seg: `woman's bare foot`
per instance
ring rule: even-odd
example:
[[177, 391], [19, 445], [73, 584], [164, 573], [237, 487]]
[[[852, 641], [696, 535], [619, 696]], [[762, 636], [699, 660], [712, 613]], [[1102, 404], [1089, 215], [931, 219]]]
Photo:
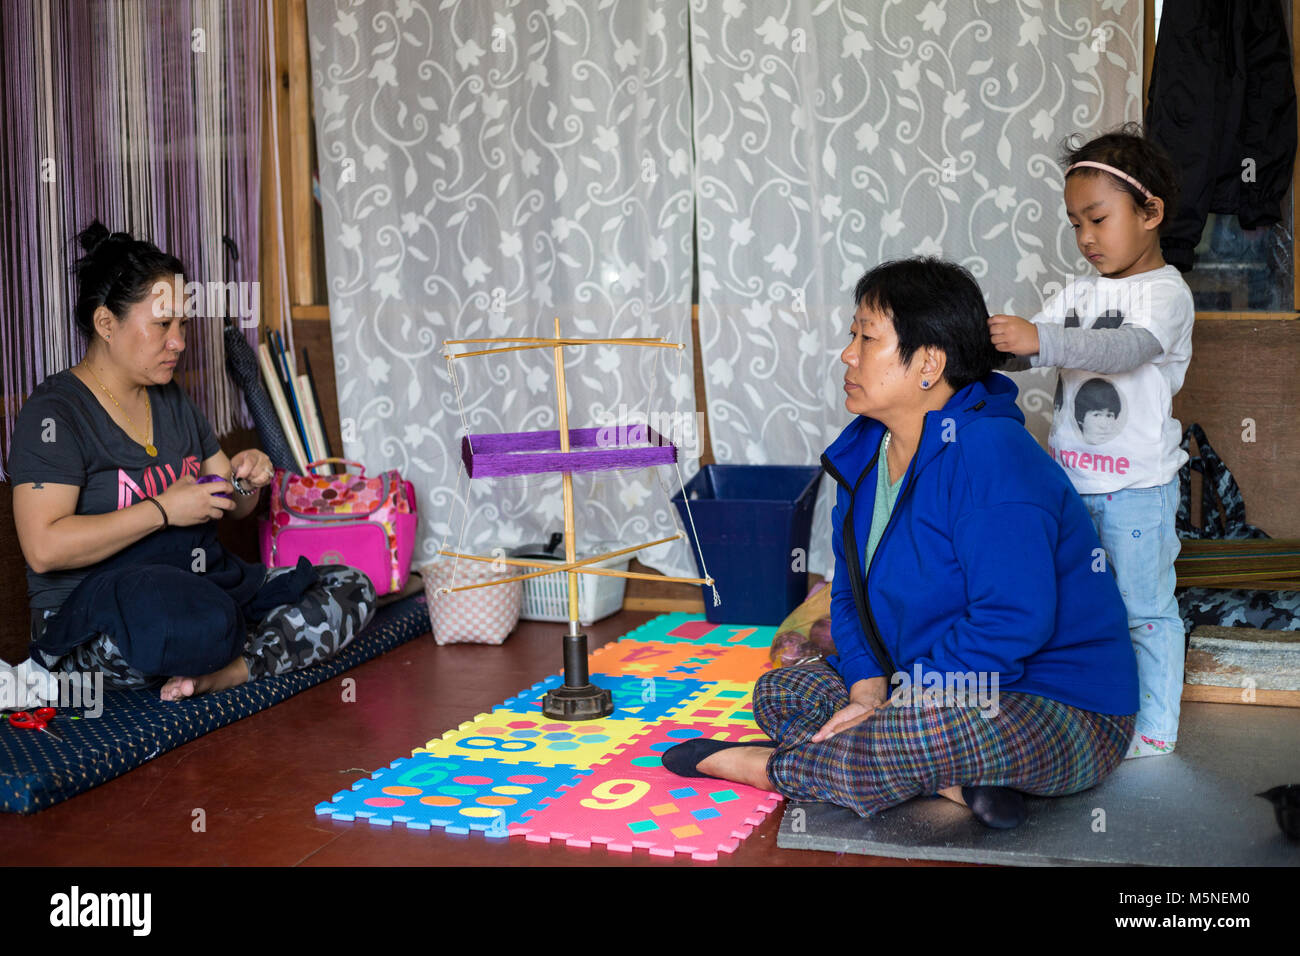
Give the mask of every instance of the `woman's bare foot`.
[[767, 791], [774, 791], [775, 788], [766, 773], [767, 763], [773, 753], [770, 747], [735, 747], [719, 751], [702, 760], [697, 766], [698, 770], [730, 781], [742, 783]]
[[162, 687], [160, 694], [162, 700], [175, 701], [202, 694], [231, 688], [247, 682], [249, 675], [246, 663], [241, 656], [219, 670], [206, 675], [195, 677], [178, 676], [170, 678]]
[[[969, 788], [951, 787], [938, 791], [939, 795], [967, 807], [976, 818], [986, 826], [997, 829], [1009, 829], [1019, 825], [1025, 821], [1027, 814], [1022, 795], [1013, 789], [999, 786], [974, 786]], [[969, 794], [963, 794], [963, 789], [967, 790]]]
[[937, 794], [944, 797], [963, 806], [967, 806], [961, 792], [961, 787], [957, 786], [953, 786], [939, 790]]

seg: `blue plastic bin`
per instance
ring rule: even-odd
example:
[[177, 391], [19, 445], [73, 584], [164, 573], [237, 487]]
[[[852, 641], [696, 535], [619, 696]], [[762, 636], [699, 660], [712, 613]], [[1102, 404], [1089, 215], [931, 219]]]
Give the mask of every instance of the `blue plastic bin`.
[[[700, 546], [692, 545], [698, 567], [702, 548], [722, 603], [715, 608], [710, 587], [702, 587], [708, 622], [777, 625], [807, 597], [807, 556], [812, 519], [822, 468], [813, 466], [723, 465], [707, 465], [685, 486]], [[689, 536], [690, 527], [681, 490], [672, 498]]]

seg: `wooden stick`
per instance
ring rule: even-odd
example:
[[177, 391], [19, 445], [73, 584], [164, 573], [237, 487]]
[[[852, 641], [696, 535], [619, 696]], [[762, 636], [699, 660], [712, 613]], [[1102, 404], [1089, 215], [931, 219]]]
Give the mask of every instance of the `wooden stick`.
[[286, 37], [288, 44], [288, 59], [290, 158], [290, 173], [286, 191], [290, 197], [291, 215], [290, 249], [293, 262], [292, 284], [290, 290], [292, 305], [314, 304], [315, 262], [312, 246], [314, 209], [311, 188], [311, 96], [312, 83], [307, 34], [306, 0], [288, 0]]
[[439, 551], [440, 554], [487, 563], [498, 563], [510, 566], [534, 568], [548, 568], [557, 573], [569, 569], [569, 565], [552, 561], [497, 557], [476, 556], [445, 551]]
[[[713, 583], [713, 579], [683, 578], [640, 572], [625, 571], [584, 566], [582, 562], [576, 562], [571, 565], [536, 560], [478, 556], [445, 551], [440, 551], [439, 554], [489, 563], [501, 563], [512, 566], [548, 569], [546, 573], [558, 573], [571, 571], [578, 573], [658, 581], [708, 585]], [[601, 561], [604, 556], [598, 556], [584, 561]], [[502, 580], [493, 583], [506, 583]]]
[[[576, 573], [649, 580], [661, 582], [670, 582], [703, 585], [707, 586], [713, 584], [713, 579], [684, 578], [608, 569], [590, 568], [582, 567], [568, 573]], [[470, 585], [448, 588], [448, 592], [453, 592], [504, 583], [525, 578], [539, 576], [531, 573], [521, 576]], [[554, 571], [545, 571], [538, 574], [557, 573]]]
[[[449, 338], [442, 345], [472, 345], [479, 342], [540, 342], [544, 345], [555, 345], [555, 338], [534, 338], [526, 336], [503, 336], [498, 338]], [[590, 342], [664, 342], [663, 336], [657, 338], [563, 338], [564, 345], [585, 345]]]
[[[306, 425], [309, 430], [312, 442], [318, 458], [328, 457], [322, 424], [316, 413], [317, 405], [311, 384], [306, 373], [301, 373], [297, 377], [304, 416], [307, 420]], [[325, 474], [333, 474], [333, 465], [325, 465]]]
[[672, 582], [705, 585], [710, 585], [714, 583], [712, 578], [705, 579], [697, 578], [685, 578], [639, 572], [623, 571], [615, 569], [607, 569], [587, 567], [578, 567], [574, 573], [587, 574], [664, 582]]
[[515, 581], [528, 579], [554, 573], [554, 569], [536, 571], [506, 578], [497, 579], [453, 588], [446, 589], [452, 592], [468, 590], [484, 587], [494, 586]]
[[284, 394], [281, 388], [267, 344], [263, 341], [258, 347], [259, 362], [266, 389], [271, 399], [293, 458], [301, 474], [307, 474], [305, 453], [298, 438]]
[[[570, 451], [566, 388], [562, 345], [557, 344], [554, 348], [554, 355], [559, 421], [560, 450], [562, 454]], [[576, 560], [576, 553], [572, 472], [564, 471], [563, 478], [564, 542], [566, 563], [572, 565]], [[575, 634], [579, 620], [578, 576], [570, 569], [567, 573], [570, 632]], [[560, 323], [558, 316], [554, 320], [555, 340], [561, 340]]]
[[[632, 546], [603, 554], [590, 557], [574, 562], [574, 567], [579, 567], [655, 546], [684, 538], [682, 531], [671, 536], [644, 544]], [[499, 561], [509, 564], [513, 563], [522, 566], [542, 566], [541, 562], [537, 564], [525, 563], [523, 559], [510, 559], [472, 555], [455, 552], [440, 550], [438, 554], [489, 563]], [[555, 570], [566, 570], [568, 566], [551, 564]]]
[[[673, 348], [680, 349], [684, 347], [680, 344], [668, 342], [613, 339], [606, 340], [593, 339], [589, 340], [560, 340], [558, 345], [584, 345], [599, 344]], [[548, 347], [547, 343], [539, 343], [491, 349], [479, 350], [447, 355], [448, 360], [490, 354], [495, 354]], [[554, 345], [556, 340], [546, 340]]]

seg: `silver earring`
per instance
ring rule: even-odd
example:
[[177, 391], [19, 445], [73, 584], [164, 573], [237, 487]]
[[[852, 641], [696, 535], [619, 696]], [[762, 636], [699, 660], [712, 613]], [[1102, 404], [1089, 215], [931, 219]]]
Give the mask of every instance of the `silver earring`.
[[923, 389], [927, 389], [930, 387], [930, 383], [928, 380], [924, 380], [921, 384]]

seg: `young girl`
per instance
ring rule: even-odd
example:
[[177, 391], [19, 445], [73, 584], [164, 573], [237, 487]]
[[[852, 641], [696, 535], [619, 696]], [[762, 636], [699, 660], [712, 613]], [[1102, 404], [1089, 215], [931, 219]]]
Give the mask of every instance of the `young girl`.
[[998, 350], [1022, 357], [1003, 366], [1009, 370], [1050, 366], [1059, 368], [1058, 397], [1049, 438], [1049, 451], [1067, 473], [1089, 509], [1126, 605], [1138, 667], [1141, 705], [1128, 757], [1171, 753], [1176, 742], [1183, 677], [1185, 638], [1175, 596], [1177, 473], [1187, 456], [1179, 447], [1182, 427], [1172, 416], [1172, 397], [1181, 387], [1190, 358], [1194, 310], [1191, 292], [1178, 271], [1163, 261], [1159, 240], [1160, 226], [1172, 212], [1177, 198], [1176, 172], [1167, 155], [1133, 123], [1065, 152], [1065, 206], [1079, 249], [1099, 274], [1076, 279], [1051, 298], [1031, 321], [1006, 314], [989, 318], [991, 338]]

